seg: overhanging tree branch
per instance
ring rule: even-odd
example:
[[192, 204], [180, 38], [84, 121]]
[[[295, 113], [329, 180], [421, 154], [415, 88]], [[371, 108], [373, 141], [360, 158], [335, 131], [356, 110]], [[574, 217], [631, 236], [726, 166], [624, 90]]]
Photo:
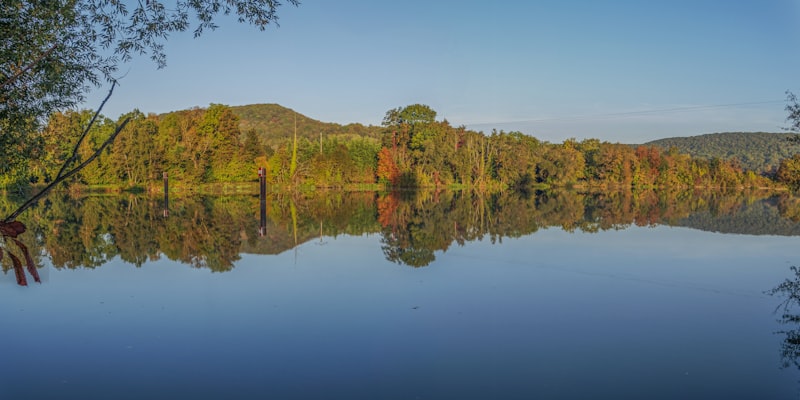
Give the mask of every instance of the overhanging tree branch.
[[81, 134], [74, 146], [70, 156], [63, 164], [56, 176], [56, 181], [60, 178], [64, 172], [77, 158], [79, 148], [82, 143], [101, 112], [104, 106], [113, 93], [114, 88], [117, 84], [117, 80], [111, 80], [111, 87], [107, 95], [101, 103], [99, 107]]
[[106, 147], [110, 145], [115, 140], [116, 136], [120, 133], [130, 120], [130, 117], [123, 119], [122, 122], [109, 137], [92, 155], [79, 165], [65, 173], [59, 173], [58, 177], [41, 191], [31, 198], [6, 218], [3, 222], [8, 223], [12, 221], [24, 211], [30, 207], [43, 197], [56, 186], [66, 180], [80, 171], [88, 165], [104, 151]]
[[4, 81], [0, 87], [4, 87], [12, 83], [37, 64], [54, 51], [57, 47], [59, 43], [55, 43], [46, 51], [38, 57]]

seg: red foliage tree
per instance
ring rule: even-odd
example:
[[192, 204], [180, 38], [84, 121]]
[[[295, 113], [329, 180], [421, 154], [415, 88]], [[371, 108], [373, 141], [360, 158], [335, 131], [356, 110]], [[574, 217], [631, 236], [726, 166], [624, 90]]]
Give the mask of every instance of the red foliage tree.
[[391, 152], [387, 147], [383, 147], [378, 154], [377, 175], [379, 181], [385, 183], [396, 185], [399, 183], [400, 173], [399, 169], [392, 156]]

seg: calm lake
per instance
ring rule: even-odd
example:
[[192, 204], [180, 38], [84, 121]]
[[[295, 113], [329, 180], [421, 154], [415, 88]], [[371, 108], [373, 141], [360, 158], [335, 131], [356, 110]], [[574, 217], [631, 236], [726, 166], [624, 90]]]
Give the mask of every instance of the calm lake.
[[[679, 399], [783, 399], [800, 397], [800, 308], [798, 302], [800, 278], [791, 267], [800, 264], [800, 200], [790, 195], [695, 193], [506, 193], [482, 196], [459, 192], [344, 193], [320, 192], [309, 194], [270, 194], [262, 204], [257, 196], [172, 196], [166, 213], [162, 198], [128, 195], [70, 197], [55, 193], [19, 218], [29, 227], [22, 239], [34, 255], [43, 282], [19, 285], [7, 256], [0, 277], [0, 343], [0, 399], [327, 399], [581, 399], [592, 398]], [[6, 198], [1, 207], [14, 208]]]

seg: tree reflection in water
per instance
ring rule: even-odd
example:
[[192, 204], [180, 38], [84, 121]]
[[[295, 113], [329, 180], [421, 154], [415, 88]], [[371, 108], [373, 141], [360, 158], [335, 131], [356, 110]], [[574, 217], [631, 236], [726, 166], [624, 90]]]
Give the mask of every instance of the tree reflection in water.
[[774, 312], [780, 313], [779, 323], [787, 327], [787, 329], [776, 332], [784, 337], [781, 343], [780, 353], [783, 367], [786, 368], [793, 365], [800, 370], [800, 269], [792, 265], [791, 270], [794, 275], [790, 278], [785, 279], [781, 284], [765, 293], [775, 296], [783, 297], [783, 300]]
[[[437, 252], [445, 252], [453, 245], [462, 246], [471, 241], [487, 239], [492, 243], [532, 234], [543, 228], [558, 227], [567, 231], [595, 232], [636, 226], [673, 225], [729, 233], [800, 235], [794, 198], [787, 194], [672, 191], [628, 191], [582, 192], [573, 191], [477, 193], [469, 191], [321, 192], [306, 193], [270, 193], [265, 200], [266, 221], [261, 218], [259, 196], [199, 196], [170, 198], [170, 218], [163, 218], [163, 201], [156, 196], [120, 195], [98, 195], [74, 197], [61, 193], [53, 194], [19, 218], [27, 227], [27, 233], [11, 238], [4, 234], [6, 252], [11, 242], [30, 250], [32, 264], [42, 266], [42, 257], [49, 257], [55, 268], [95, 268], [116, 257], [136, 266], [163, 257], [193, 266], [219, 272], [231, 270], [241, 254], [277, 254], [323, 236], [379, 234], [381, 247], [387, 260], [403, 265], [422, 267], [435, 262]], [[21, 271], [10, 256], [1, 261], [4, 271]], [[14, 207], [5, 199], [0, 199], [0, 210]]]

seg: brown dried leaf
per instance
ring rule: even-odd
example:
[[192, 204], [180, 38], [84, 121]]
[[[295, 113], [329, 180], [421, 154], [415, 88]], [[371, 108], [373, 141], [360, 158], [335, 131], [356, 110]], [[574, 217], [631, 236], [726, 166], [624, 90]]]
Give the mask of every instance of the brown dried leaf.
[[10, 252], [6, 251], [11, 259], [15, 273], [18, 285], [23, 286], [27, 286], [27, 281], [20, 259]]
[[19, 247], [23, 254], [26, 261], [27, 270], [32, 276], [37, 283], [41, 282], [37, 269], [30, 254], [28, 249], [23, 243], [16, 239], [12, 239], [17, 246]]
[[0, 220], [0, 235], [8, 237], [15, 238], [20, 234], [24, 233], [27, 230], [24, 224], [18, 221], [4, 222]]

